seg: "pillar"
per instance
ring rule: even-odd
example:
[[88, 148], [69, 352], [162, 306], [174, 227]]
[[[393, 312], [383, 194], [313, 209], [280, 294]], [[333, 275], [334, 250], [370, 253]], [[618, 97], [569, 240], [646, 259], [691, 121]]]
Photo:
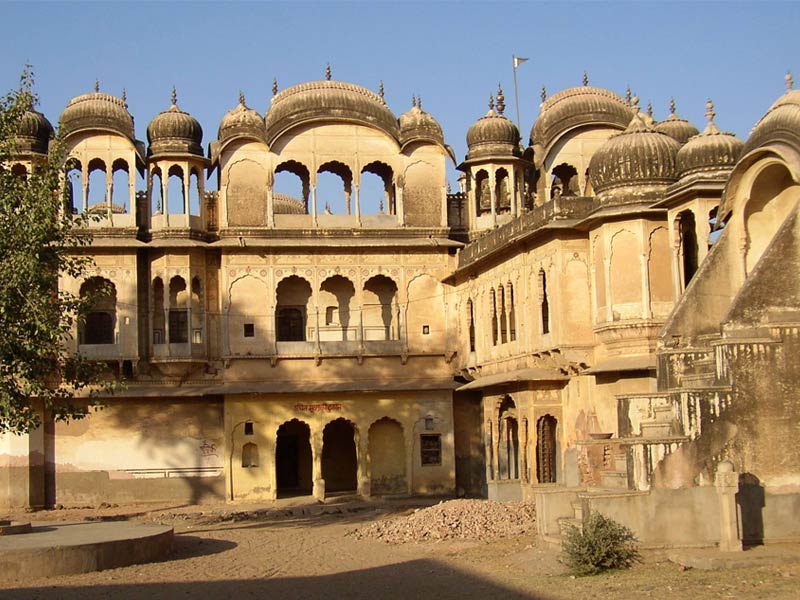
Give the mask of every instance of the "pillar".
[[315, 499], [321, 502], [325, 500], [325, 482], [322, 476], [322, 432], [311, 434], [312, 460], [312, 479], [313, 481], [312, 494]]
[[358, 431], [354, 431], [354, 435], [357, 454], [357, 494], [366, 499], [371, 495], [371, 484], [369, 463], [368, 454], [368, 437], [360, 435]]
[[719, 505], [720, 538], [719, 547], [720, 551], [726, 552], [743, 551], [742, 542], [739, 536], [739, 527], [736, 500], [735, 496], [738, 490], [738, 475], [734, 470], [732, 463], [728, 461], [722, 461], [717, 468], [714, 483], [718, 497]]
[[311, 184], [311, 194], [312, 204], [311, 208], [312, 220], [312, 224], [314, 227], [318, 227], [317, 209], [316, 184]]

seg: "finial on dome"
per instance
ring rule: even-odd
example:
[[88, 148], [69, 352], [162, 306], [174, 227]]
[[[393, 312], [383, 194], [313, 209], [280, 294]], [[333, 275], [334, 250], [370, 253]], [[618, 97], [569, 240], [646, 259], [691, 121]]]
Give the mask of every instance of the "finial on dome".
[[171, 95], [171, 104], [174, 106], [178, 105], [177, 104], [177, 95], [175, 86], [173, 84]]
[[712, 100], [708, 99], [706, 106], [706, 111], [705, 115], [709, 123], [713, 123], [714, 118], [716, 114], [714, 110], [714, 105]]
[[245, 95], [243, 91], [241, 90], [239, 90], [239, 101], [240, 105], [245, 106]]
[[583, 86], [587, 86], [589, 85], [589, 81], [588, 74], [586, 70], [584, 70], [583, 77]]
[[379, 83], [379, 95], [381, 99], [384, 103], [385, 105], [385, 93], [384, 84], [382, 80]]
[[489, 112], [493, 112], [494, 110], [494, 96], [490, 94], [489, 101], [489, 105], [488, 103], [489, 108]]
[[498, 82], [497, 99], [497, 111], [501, 116], [504, 112], [505, 108], [504, 97], [501, 85]]
[[450, 182], [447, 182], [446, 191], [448, 195], [452, 193], [452, 190]]
[[417, 106], [421, 111], [422, 109], [422, 105], [421, 96], [419, 95], [418, 94], [416, 99], [417, 105]]
[[546, 88], [544, 85], [542, 85], [540, 95], [542, 102], [545, 102], [547, 97], [547, 93]]
[[331, 70], [330, 63], [327, 63], [326, 66], [325, 77], [328, 82], [332, 79], [332, 74]]
[[793, 87], [793, 77], [791, 73], [791, 71], [787, 71], [785, 78], [786, 83], [787, 93], [792, 91]]
[[277, 78], [275, 78], [273, 79], [272, 88], [272, 94], [273, 96], [277, 95], [278, 91], [278, 85]]
[[632, 99], [632, 108], [634, 108], [638, 114], [639, 110], [639, 97], [635, 95], [634, 95]]
[[97, 78], [95, 81], [94, 89], [95, 93], [99, 93], [100, 89], [99, 81]]
[[674, 98], [675, 97], [671, 97], [669, 107], [670, 105], [670, 114], [675, 116], [676, 112], [676, 104]]
[[647, 114], [652, 120], [653, 116], [653, 109], [652, 102], [650, 101], [648, 101], [647, 108]]
[[625, 97], [626, 99], [627, 106], [630, 107], [632, 106], [632, 93], [630, 85], [627, 86]]
[[127, 109], [127, 99], [126, 90], [124, 86], [122, 89], [121, 98]]
[[417, 103], [416, 96], [412, 94], [412, 108], [415, 107], [417, 107]]

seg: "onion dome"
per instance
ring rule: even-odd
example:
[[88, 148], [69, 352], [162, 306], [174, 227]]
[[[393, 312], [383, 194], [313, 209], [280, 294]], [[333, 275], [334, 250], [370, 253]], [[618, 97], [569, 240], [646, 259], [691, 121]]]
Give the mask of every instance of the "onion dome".
[[203, 156], [202, 141], [203, 131], [198, 121], [188, 113], [180, 109], [177, 105], [177, 95], [174, 87], [172, 93], [172, 102], [169, 109], [158, 114], [150, 123], [147, 128], [148, 150], [150, 155], [169, 154], [191, 154]]
[[218, 136], [218, 140], [223, 144], [231, 140], [238, 138], [253, 139], [262, 141], [266, 141], [266, 128], [264, 120], [257, 111], [246, 106], [244, 94], [240, 93], [238, 105], [226, 113], [219, 125]]
[[742, 153], [742, 157], [754, 149], [772, 142], [786, 143], [800, 151], [800, 90], [792, 90], [793, 80], [791, 74], [786, 74], [786, 93], [777, 99], [766, 113], [757, 123], [746, 142]]
[[303, 202], [300, 200], [289, 195], [278, 193], [273, 193], [273, 210], [274, 214], [305, 214], [306, 210]]
[[677, 180], [676, 156], [680, 145], [674, 138], [649, 128], [637, 112], [633, 117], [625, 131], [608, 139], [595, 153], [590, 162], [589, 171], [592, 184], [599, 197], [607, 203], [623, 203], [644, 201], [654, 192], [661, 192], [665, 186]]
[[94, 93], [85, 94], [71, 99], [59, 119], [61, 131], [65, 136], [86, 131], [104, 131], [119, 134], [135, 142], [134, 124], [133, 119], [127, 109], [127, 104], [124, 98], [119, 98], [99, 91], [99, 86], [96, 81]]
[[677, 140], [679, 143], [684, 144], [693, 136], [698, 135], [698, 129], [687, 120], [680, 117], [676, 114], [676, 108], [674, 98], [670, 99], [670, 116], [665, 120], [660, 122], [655, 126], [655, 130], [659, 132], [664, 133]]
[[708, 123], [703, 133], [692, 137], [677, 153], [677, 168], [681, 178], [693, 175], [708, 175], [727, 174], [737, 161], [743, 147], [744, 143], [733, 134], [719, 131], [713, 120], [715, 115], [712, 102], [710, 99], [707, 103], [707, 110], [706, 115]]
[[498, 88], [497, 105], [497, 113], [494, 109], [494, 98], [490, 95], [489, 110], [484, 116], [479, 118], [469, 129], [467, 133], [467, 143], [468, 147], [467, 160], [489, 157], [512, 157], [520, 156], [520, 134], [515, 124], [504, 116], [505, 105], [502, 89]]
[[444, 139], [441, 127], [433, 116], [422, 110], [420, 99], [412, 97], [412, 108], [401, 115], [398, 120], [399, 124], [399, 138], [402, 146], [414, 141], [433, 142], [444, 146]]
[[54, 131], [53, 127], [47, 118], [41, 113], [30, 107], [22, 116], [18, 125], [15, 140], [16, 148], [16, 152], [23, 154], [47, 154], [50, 140], [53, 136]]
[[[292, 128], [303, 124], [322, 121], [337, 121], [354, 122], [380, 129], [395, 140], [399, 140], [399, 132], [397, 120], [380, 95], [360, 86], [344, 82], [327, 79], [326, 80], [299, 84], [285, 89], [275, 94], [272, 99], [272, 104], [265, 117], [268, 143], [272, 144], [280, 135]], [[329, 69], [325, 77], [331, 76]]]
[[622, 130], [629, 124], [631, 117], [631, 108], [622, 97], [608, 90], [588, 85], [588, 81], [585, 77], [585, 85], [563, 90], [545, 99], [544, 93], [539, 115], [530, 133], [530, 144], [546, 149], [563, 133], [584, 125], [606, 125], [615, 126]]

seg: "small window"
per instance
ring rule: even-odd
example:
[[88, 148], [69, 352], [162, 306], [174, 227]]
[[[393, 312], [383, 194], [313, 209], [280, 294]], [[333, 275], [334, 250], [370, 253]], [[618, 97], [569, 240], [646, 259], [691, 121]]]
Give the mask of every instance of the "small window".
[[433, 466], [442, 464], [441, 455], [442, 457], [441, 446], [441, 435], [437, 434], [421, 434], [420, 439], [421, 465], [424, 466]]
[[255, 337], [255, 328], [253, 323], [245, 323], [244, 326], [244, 337], [248, 338], [252, 338]]
[[154, 329], [153, 332], [153, 343], [157, 345], [163, 343], [163, 330], [159, 329]]
[[258, 467], [259, 463], [258, 448], [256, 444], [252, 443], [246, 443], [242, 449], [242, 467], [247, 468]]
[[429, 335], [430, 333], [430, 326], [428, 325], [423, 325], [422, 330], [422, 334], [425, 335]]
[[200, 329], [193, 329], [192, 334], [192, 340], [194, 344], [201, 344], [202, 342], [202, 330]]
[[244, 422], [244, 435], [250, 436], [254, 435], [254, 431], [253, 422]]

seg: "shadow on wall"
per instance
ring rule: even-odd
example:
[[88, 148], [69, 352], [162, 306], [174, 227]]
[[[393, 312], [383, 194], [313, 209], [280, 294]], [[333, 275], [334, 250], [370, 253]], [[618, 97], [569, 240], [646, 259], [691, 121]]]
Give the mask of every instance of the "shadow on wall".
[[750, 473], [742, 473], [739, 477], [738, 491], [735, 496], [741, 517], [741, 534], [744, 547], [750, 547], [764, 544], [764, 531], [763, 510], [765, 506], [765, 491], [758, 477]]
[[[383, 599], [432, 598], [439, 600], [473, 598], [493, 598], [537, 600], [546, 600], [545, 596], [525, 594], [431, 560], [414, 560], [403, 563], [322, 576], [204, 581], [81, 586], [37, 588], [35, 596], [41, 599], [127, 598], [170, 599], [178, 597], [219, 598], [232, 597], [301, 598], [305, 600], [335, 598], [379, 598]], [[4, 590], [4, 599], [13, 600], [31, 597], [31, 590]]]

